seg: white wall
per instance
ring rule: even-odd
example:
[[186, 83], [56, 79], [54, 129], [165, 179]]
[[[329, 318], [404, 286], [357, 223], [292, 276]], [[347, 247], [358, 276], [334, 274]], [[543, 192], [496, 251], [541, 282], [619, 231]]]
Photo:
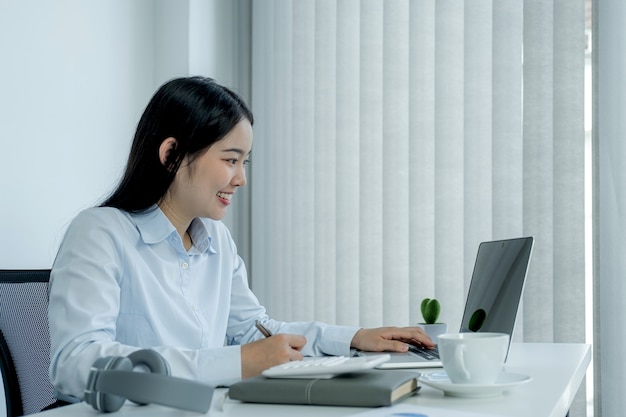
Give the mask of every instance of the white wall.
[[22, 1], [0, 0], [0, 141], [2, 145], [0, 169], [0, 268], [21, 268], [50, 267], [66, 225], [79, 210], [93, 205], [108, 193], [120, 175], [138, 117], [154, 88], [153, 69], [153, 8], [150, 0], [136, 1]]
[[[50, 268], [68, 222], [81, 210], [96, 204], [111, 191], [122, 173], [136, 124], [145, 106], [157, 87], [174, 76], [193, 74], [228, 77], [225, 83], [232, 86], [237, 77], [227, 71], [233, 64], [232, 33], [219, 38], [215, 22], [234, 23], [232, 15], [243, 2], [218, 0], [0, 0], [0, 269], [19, 268]], [[215, 59], [225, 51], [229, 51], [227, 59]], [[216, 13], [227, 13], [225, 18], [216, 18]]]

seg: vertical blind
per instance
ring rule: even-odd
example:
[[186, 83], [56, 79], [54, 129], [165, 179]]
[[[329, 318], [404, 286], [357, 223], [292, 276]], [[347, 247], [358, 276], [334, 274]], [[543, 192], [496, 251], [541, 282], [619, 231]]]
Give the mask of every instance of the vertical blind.
[[[252, 104], [256, 122], [250, 177], [251, 189], [251, 277], [253, 289], [272, 317], [283, 320], [315, 320], [368, 327], [384, 325], [410, 325], [421, 321], [419, 306], [422, 297], [437, 297], [442, 303], [441, 320], [458, 329], [479, 242], [530, 235], [537, 239], [513, 340], [549, 342], [585, 342], [583, 67], [584, 63], [584, 1], [452, 0], [320, 0], [310, 1], [266, 0], [252, 3]], [[571, 416], [585, 415], [584, 392], [577, 398]]]
[[626, 123], [626, 61], [623, 54], [626, 41], [626, 3], [622, 0], [602, 0], [594, 3], [594, 47], [595, 53], [594, 70], [597, 86], [594, 105], [594, 147], [599, 151], [595, 154], [594, 167], [595, 178], [594, 191], [598, 197], [594, 219], [597, 226], [594, 230], [598, 263], [594, 263], [595, 275], [594, 307], [597, 332], [594, 339], [594, 353], [595, 365], [602, 370], [596, 376], [596, 391], [601, 384], [601, 390], [596, 401], [596, 416], [603, 415], [607, 416], [622, 415], [626, 406], [624, 387], [626, 383], [626, 366], [623, 348], [626, 338], [624, 330], [626, 283], [624, 277], [626, 273], [626, 239], [626, 224], [624, 218], [626, 211]]

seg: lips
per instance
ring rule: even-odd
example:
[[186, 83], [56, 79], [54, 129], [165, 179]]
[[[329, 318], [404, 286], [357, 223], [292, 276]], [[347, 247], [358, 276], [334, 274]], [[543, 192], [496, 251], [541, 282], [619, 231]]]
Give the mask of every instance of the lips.
[[219, 192], [218, 191], [217, 196], [226, 203], [230, 203], [233, 194], [231, 193]]

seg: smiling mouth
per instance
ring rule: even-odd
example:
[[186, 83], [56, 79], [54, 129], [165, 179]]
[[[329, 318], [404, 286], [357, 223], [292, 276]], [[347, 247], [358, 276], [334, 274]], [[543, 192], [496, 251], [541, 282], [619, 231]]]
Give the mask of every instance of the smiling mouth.
[[220, 198], [231, 202], [232, 194], [222, 192], [218, 192], [217, 195]]

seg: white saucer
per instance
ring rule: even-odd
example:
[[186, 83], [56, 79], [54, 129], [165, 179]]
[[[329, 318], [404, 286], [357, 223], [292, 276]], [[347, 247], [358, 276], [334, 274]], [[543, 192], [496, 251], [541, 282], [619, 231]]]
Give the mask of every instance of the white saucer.
[[498, 377], [494, 384], [455, 384], [451, 382], [445, 372], [434, 372], [427, 374], [423, 374], [419, 379], [422, 383], [437, 389], [444, 391], [445, 395], [460, 397], [488, 397], [500, 395], [504, 392], [512, 389], [521, 384], [528, 382], [533, 379], [529, 376], [520, 374], [503, 372]]

